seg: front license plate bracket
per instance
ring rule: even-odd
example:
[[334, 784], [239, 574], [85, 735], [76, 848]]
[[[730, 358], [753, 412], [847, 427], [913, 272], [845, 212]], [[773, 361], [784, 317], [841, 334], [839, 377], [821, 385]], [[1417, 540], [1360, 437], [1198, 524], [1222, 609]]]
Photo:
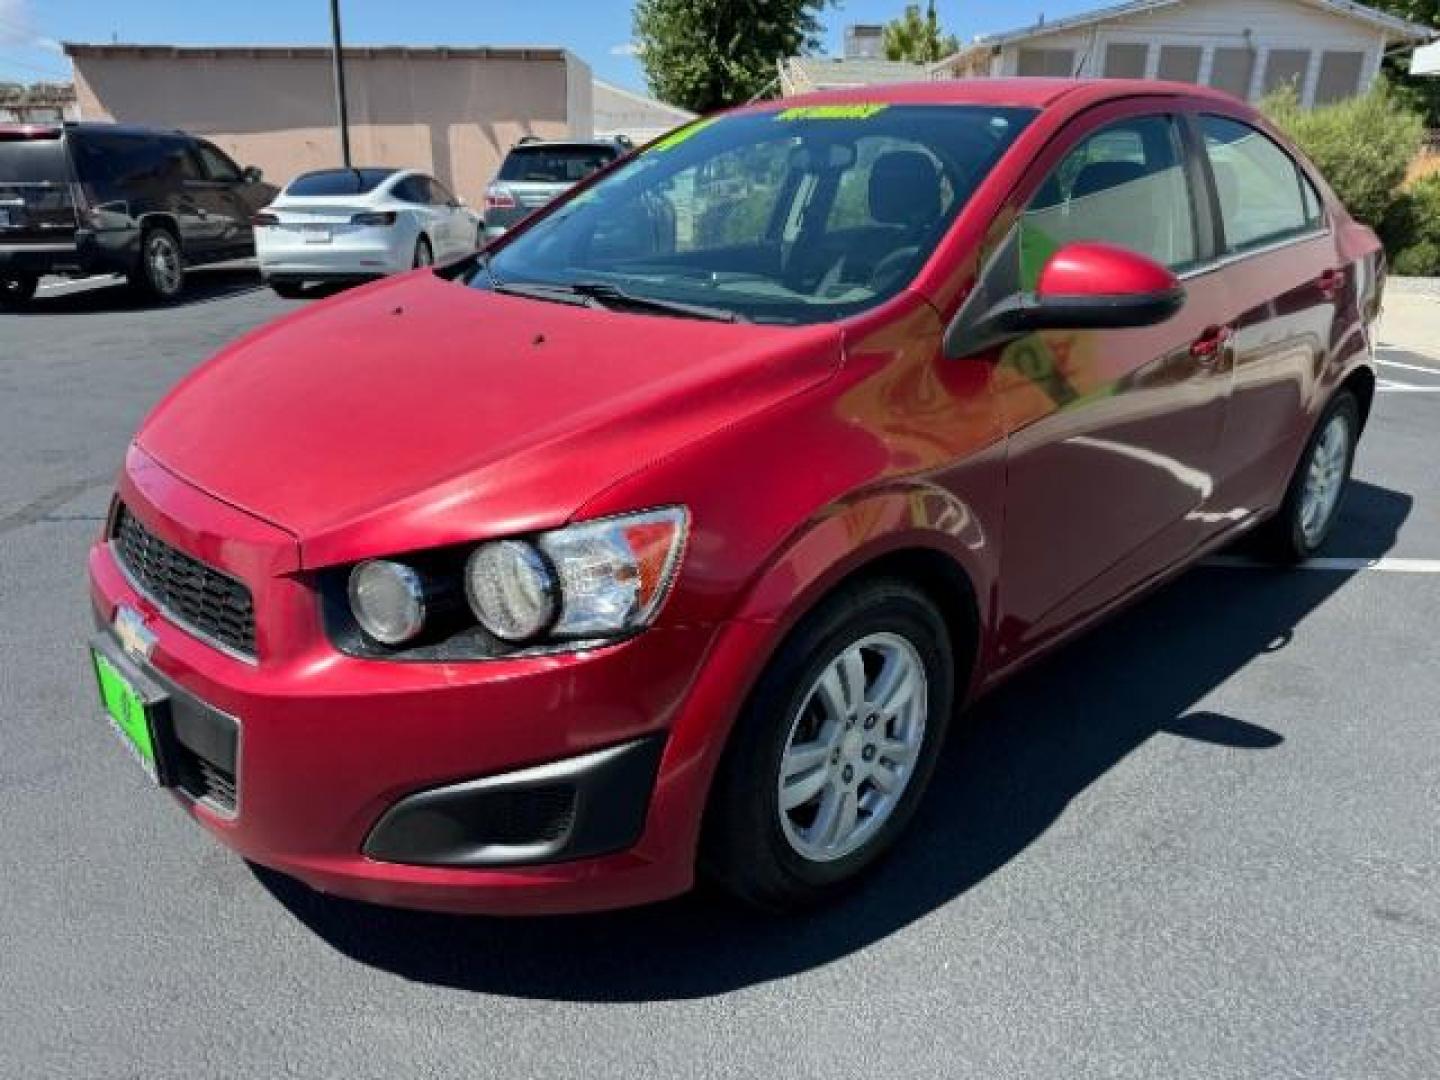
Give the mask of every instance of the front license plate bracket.
[[174, 786], [174, 732], [169, 693], [128, 656], [110, 632], [100, 632], [90, 642], [91, 659], [99, 689], [104, 716], [119, 739], [153, 781], [161, 786]]

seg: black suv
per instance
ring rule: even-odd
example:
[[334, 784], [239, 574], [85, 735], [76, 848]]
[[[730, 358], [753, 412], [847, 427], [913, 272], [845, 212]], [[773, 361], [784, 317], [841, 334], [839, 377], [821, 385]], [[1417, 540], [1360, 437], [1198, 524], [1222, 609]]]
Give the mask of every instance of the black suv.
[[239, 167], [214, 145], [184, 133], [105, 123], [68, 123], [61, 125], [0, 125], [0, 306], [18, 307], [33, 297], [40, 276], [121, 273], [151, 297], [164, 301], [180, 295], [186, 265], [253, 255], [252, 215], [273, 199], [278, 189], [262, 182], [259, 169]]

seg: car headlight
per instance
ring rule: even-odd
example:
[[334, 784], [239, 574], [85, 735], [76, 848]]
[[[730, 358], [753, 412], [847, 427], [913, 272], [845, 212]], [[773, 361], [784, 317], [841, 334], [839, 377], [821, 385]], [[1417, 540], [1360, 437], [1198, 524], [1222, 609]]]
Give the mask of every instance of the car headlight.
[[511, 642], [532, 640], [542, 633], [554, 638], [583, 639], [615, 636], [641, 629], [652, 621], [666, 594], [684, 546], [689, 520], [684, 508], [672, 507], [580, 524], [543, 534], [532, 543], [510, 540], [480, 545], [466, 564], [466, 591], [476, 618], [496, 636]]
[[358, 624], [365, 633], [380, 643], [393, 646], [405, 643], [418, 635], [425, 624], [426, 610], [424, 585], [417, 571], [408, 565], [393, 561], [376, 559], [358, 564], [350, 573], [347, 590], [351, 609]]
[[501, 640], [514, 643], [529, 640], [537, 636], [554, 622], [557, 608], [557, 581], [549, 563], [533, 545], [518, 541], [508, 540], [483, 544], [474, 551], [467, 562], [465, 573], [466, 594], [472, 611], [484, 627]]

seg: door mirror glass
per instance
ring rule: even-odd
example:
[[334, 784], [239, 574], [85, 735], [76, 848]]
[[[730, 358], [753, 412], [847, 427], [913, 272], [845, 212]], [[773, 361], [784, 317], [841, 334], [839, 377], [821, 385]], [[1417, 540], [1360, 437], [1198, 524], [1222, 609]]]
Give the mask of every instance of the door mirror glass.
[[958, 358], [977, 354], [1019, 336], [1043, 330], [1119, 329], [1155, 325], [1172, 317], [1183, 305], [1185, 291], [1174, 274], [1153, 259], [1128, 249], [1097, 242], [1075, 242], [1059, 249], [1042, 265], [1033, 291], [1015, 292], [994, 303], [986, 304], [984, 290], [977, 290], [959, 312], [945, 334], [945, 355]]

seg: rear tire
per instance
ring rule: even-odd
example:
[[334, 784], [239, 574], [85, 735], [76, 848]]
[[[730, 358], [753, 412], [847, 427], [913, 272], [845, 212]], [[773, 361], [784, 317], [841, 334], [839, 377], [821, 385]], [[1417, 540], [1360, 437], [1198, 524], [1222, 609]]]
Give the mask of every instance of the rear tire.
[[38, 286], [38, 275], [23, 273], [0, 274], [0, 310], [17, 310], [25, 307], [34, 296]]
[[1360, 408], [1356, 398], [1348, 389], [1337, 392], [1321, 416], [1299, 461], [1280, 509], [1261, 529], [1259, 536], [1264, 553], [1278, 563], [1294, 564], [1312, 557], [1325, 543], [1338, 517], [1349, 481], [1360, 428]]
[[912, 817], [931, 776], [953, 706], [955, 673], [949, 634], [940, 612], [925, 594], [904, 580], [878, 579], [843, 588], [804, 619], [774, 657], [738, 719], [716, 778], [703, 829], [701, 863], [705, 872], [741, 901], [770, 910], [798, 909], [826, 901], [846, 889], [890, 849]]
[[414, 268], [421, 268], [433, 265], [434, 261], [433, 249], [428, 239], [422, 235], [417, 241], [412, 264]]
[[139, 263], [127, 276], [130, 284], [149, 299], [162, 303], [172, 302], [183, 292], [185, 279], [184, 258], [180, 243], [174, 233], [164, 226], [155, 226], [145, 230], [141, 238], [141, 253]]
[[304, 295], [304, 284], [300, 282], [288, 282], [270, 281], [270, 286], [276, 295], [284, 299], [301, 299]]

